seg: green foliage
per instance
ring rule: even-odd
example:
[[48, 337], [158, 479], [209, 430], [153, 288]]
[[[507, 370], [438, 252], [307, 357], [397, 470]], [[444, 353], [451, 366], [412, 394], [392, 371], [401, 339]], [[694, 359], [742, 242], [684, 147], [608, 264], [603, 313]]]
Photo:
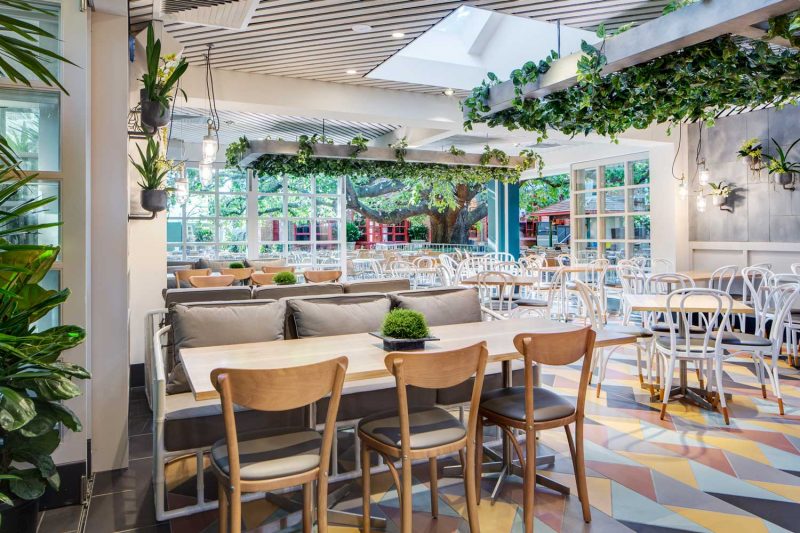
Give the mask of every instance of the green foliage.
[[324, 144], [333, 144], [333, 140], [322, 135], [314, 134], [310, 136], [306, 135], [299, 135], [298, 140], [299, 146], [297, 156], [298, 159], [303, 165], [312, 158], [314, 154], [314, 145], [321, 143]]
[[228, 167], [238, 167], [241, 160], [250, 148], [250, 143], [246, 136], [242, 136], [236, 141], [230, 143], [226, 149], [226, 159]]
[[758, 138], [753, 138], [745, 141], [740, 147], [737, 153], [739, 158], [751, 157], [755, 159], [760, 159], [763, 153], [763, 146]]
[[568, 173], [525, 181], [520, 188], [520, 207], [528, 213], [531, 213], [538, 209], [546, 207], [568, 198], [570, 189], [570, 182]]
[[800, 137], [790, 145], [788, 149], [784, 150], [776, 140], [772, 138], [772, 141], [775, 146], [776, 155], [772, 156], [764, 156], [769, 160], [768, 167], [768, 172], [771, 174], [778, 174], [800, 172], [800, 162], [793, 162], [789, 161], [789, 154], [798, 143], [800, 143]]
[[454, 145], [451, 145], [451, 146], [448, 150], [449, 153], [455, 156], [463, 156], [467, 153], [465, 151], [458, 148]]
[[405, 156], [407, 153], [408, 142], [406, 137], [404, 137], [389, 146], [394, 149], [397, 162], [402, 164], [405, 163]]
[[702, 0], [670, 0], [670, 2], [664, 7], [663, 12], [664, 15], [671, 13], [692, 4], [697, 3]]
[[146, 149], [144, 153], [138, 143], [136, 146], [139, 156], [139, 162], [135, 161], [130, 155], [129, 158], [136, 169], [142, 178], [137, 184], [144, 190], [157, 190], [163, 187], [166, 175], [172, 169], [163, 158], [160, 152], [160, 143], [153, 137], [148, 137]]
[[509, 164], [510, 159], [508, 155], [500, 149], [492, 148], [488, 145], [485, 145], [483, 153], [481, 154], [480, 161], [481, 165], [489, 165], [493, 163], [505, 166]]
[[[148, 100], [159, 102], [163, 108], [169, 108], [174, 96], [173, 92], [176, 88], [179, 80], [189, 67], [185, 58], [177, 60], [175, 55], [161, 56], [161, 40], [155, 38], [152, 24], [148, 24], [145, 57], [147, 69], [141, 78]], [[186, 95], [184, 91], [180, 91], [186, 100]]]
[[359, 134], [347, 143], [354, 148], [350, 156], [350, 157], [355, 158], [361, 153], [368, 149], [367, 145], [368, 141], [363, 135]]
[[354, 222], [346, 222], [346, 236], [347, 242], [356, 242], [362, 239], [363, 233], [359, 225]]
[[420, 339], [428, 337], [430, 333], [424, 315], [417, 311], [402, 309], [394, 309], [387, 314], [384, 320], [381, 331], [383, 336], [398, 339]]
[[733, 191], [733, 185], [727, 185], [722, 181], [716, 183], [708, 183], [711, 190], [710, 194], [713, 196], [719, 196], [723, 198], [727, 198]]
[[239, 262], [234, 262], [229, 264], [229, 268], [234, 269], [246, 268], [245, 267], [245, 265], [243, 263]]
[[800, 46], [800, 11], [794, 11], [794, 12], [776, 17], [770, 20], [766, 38], [771, 39], [777, 37], [781, 37], [787, 39], [792, 46], [796, 47]]
[[411, 240], [427, 240], [428, 236], [428, 228], [426, 225], [418, 223], [413, 223], [409, 225], [408, 235]]
[[293, 285], [297, 283], [297, 279], [294, 273], [287, 271], [277, 272], [273, 277], [273, 282], [277, 285]]

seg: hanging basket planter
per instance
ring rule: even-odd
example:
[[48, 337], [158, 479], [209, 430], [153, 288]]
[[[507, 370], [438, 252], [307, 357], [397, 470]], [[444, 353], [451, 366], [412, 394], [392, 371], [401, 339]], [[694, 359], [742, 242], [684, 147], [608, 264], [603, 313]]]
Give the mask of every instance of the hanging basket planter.
[[785, 187], [794, 184], [795, 174], [791, 172], [782, 172], [774, 174], [775, 184]]
[[159, 102], [149, 100], [145, 89], [140, 89], [141, 125], [146, 132], [149, 129], [154, 130], [166, 126], [169, 122], [169, 110]]
[[140, 197], [140, 202], [143, 209], [152, 213], [160, 212], [166, 210], [167, 206], [167, 191], [162, 189], [150, 190], [146, 190], [142, 189]]

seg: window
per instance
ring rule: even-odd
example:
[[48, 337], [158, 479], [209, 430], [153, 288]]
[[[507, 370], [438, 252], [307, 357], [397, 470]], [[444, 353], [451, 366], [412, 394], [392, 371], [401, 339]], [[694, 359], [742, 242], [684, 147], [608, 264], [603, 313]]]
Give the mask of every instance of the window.
[[0, 88], [0, 133], [5, 137], [20, 159], [22, 170], [41, 171], [59, 171], [59, 93], [26, 89], [8, 88]]
[[[31, 0], [25, 0], [28, 4], [46, 12], [36, 11], [23, 11], [8, 5], [0, 5], [0, 15], [12, 18], [40, 28], [57, 38], [36, 38], [28, 43], [56, 53], [60, 53], [58, 39], [59, 33], [60, 5], [56, 3]], [[9, 65], [28, 79], [32, 79], [31, 72], [18, 62], [11, 61]], [[46, 64], [49, 71], [59, 77], [59, 61], [48, 61]], [[4, 35], [11, 37], [20, 37], [7, 31], [0, 31]]]
[[573, 242], [577, 257], [589, 259], [596, 258], [598, 253], [614, 262], [619, 259], [650, 255], [650, 182], [649, 159], [642, 155], [597, 162], [585, 163], [573, 167], [572, 210], [573, 224], [576, 229]]

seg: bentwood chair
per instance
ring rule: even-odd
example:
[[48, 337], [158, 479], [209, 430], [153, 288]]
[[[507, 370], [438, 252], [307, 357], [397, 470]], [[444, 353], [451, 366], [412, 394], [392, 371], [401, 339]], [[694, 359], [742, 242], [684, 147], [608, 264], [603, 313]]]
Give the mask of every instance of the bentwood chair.
[[288, 272], [295, 273], [295, 266], [290, 266], [262, 266], [262, 273], [269, 273]]
[[[313, 484], [317, 481], [317, 528], [320, 533], [327, 532], [328, 472], [339, 404], [348, 361], [345, 356], [319, 363], [282, 369], [214, 369], [211, 374], [212, 383], [220, 393], [226, 437], [211, 447], [211, 465], [219, 484], [219, 513], [220, 531], [241, 532], [241, 499], [243, 493], [271, 491], [303, 485], [303, 532], [312, 532], [313, 506], [312, 502]], [[269, 428], [253, 433], [237, 434], [234, 406], [263, 411], [287, 411], [310, 405], [329, 395], [330, 399], [323, 434], [311, 428]]]
[[218, 276], [208, 275], [206, 276], [192, 276], [188, 278], [188, 280], [191, 286], [196, 288], [223, 287], [231, 286], [234, 282], [236, 278], [232, 275], [220, 275]]
[[734, 265], [728, 265], [716, 269], [711, 275], [711, 277], [708, 283], [708, 288], [722, 291], [730, 294], [731, 287], [738, 273], [738, 267]]
[[249, 281], [250, 277], [255, 270], [252, 268], [230, 268], [226, 269], [221, 269], [221, 275], [230, 275], [234, 276], [235, 282], [245, 282]]
[[176, 288], [182, 288], [188, 285], [190, 286], [189, 278], [195, 276], [211, 276], [211, 268], [206, 268], [204, 269], [194, 269], [178, 270], [174, 272], [176, 283]]
[[320, 270], [316, 271], [312, 270], [307, 270], [302, 273], [307, 282], [314, 283], [336, 282], [341, 278], [342, 272], [338, 270]]
[[254, 272], [251, 276], [251, 283], [256, 286], [269, 285], [274, 283], [273, 279], [276, 273]]
[[[526, 384], [522, 387], [506, 387], [483, 394], [478, 415], [476, 450], [482, 450], [483, 427], [485, 423], [499, 426], [512, 443], [524, 472], [523, 485], [523, 501], [524, 529], [526, 533], [533, 532], [534, 512], [534, 488], [536, 480], [536, 432], [543, 430], [561, 427], [565, 429], [573, 464], [584, 521], [589, 524], [591, 518], [584, 461], [583, 427], [585, 398], [591, 369], [596, 334], [590, 327], [571, 332], [544, 334], [519, 334], [514, 339], [515, 348], [525, 357], [524, 379]], [[534, 387], [534, 364], [566, 366], [575, 362], [583, 358], [580, 381], [577, 391], [577, 402], [573, 403], [549, 389], [541, 387]], [[514, 433], [515, 429], [525, 433], [525, 450], [524, 454]], [[476, 461], [476, 482], [480, 483], [482, 472], [482, 461]], [[575, 442], [569, 426], [575, 424]]]
[[[362, 419], [358, 425], [358, 436], [362, 443], [361, 454], [364, 517], [370, 517], [370, 450], [384, 457], [400, 496], [401, 533], [412, 533], [412, 460], [428, 459], [429, 464], [432, 516], [438, 516], [438, 474], [437, 457], [458, 452], [465, 475], [465, 490], [470, 531], [476, 533], [480, 531], [477, 507], [475, 471], [477, 414], [488, 355], [486, 342], [455, 350], [411, 353], [394, 351], [386, 356], [385, 365], [396, 379], [398, 409], [376, 413]], [[459, 385], [474, 376], [468, 422], [466, 427], [454, 416], [444, 409], [437, 407], [416, 408], [408, 404], [406, 387], [411, 386], [429, 389], [442, 389]], [[364, 533], [370, 533], [370, 520], [364, 520]], [[401, 472], [393, 463], [401, 460]]]

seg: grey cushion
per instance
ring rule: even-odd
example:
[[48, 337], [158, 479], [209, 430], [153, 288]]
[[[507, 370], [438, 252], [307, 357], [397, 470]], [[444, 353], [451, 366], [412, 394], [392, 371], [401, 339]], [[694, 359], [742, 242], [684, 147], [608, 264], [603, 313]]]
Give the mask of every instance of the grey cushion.
[[521, 298], [517, 299], [513, 299], [513, 304], [519, 307], [546, 307], [549, 305], [547, 300], [526, 298]]
[[[272, 430], [264, 432], [240, 436], [238, 441], [241, 478], [247, 480], [257, 480], [277, 478], [306, 472], [315, 468], [319, 465], [322, 437], [318, 432], [311, 430]], [[212, 446], [211, 458], [224, 473], [229, 474], [229, 465], [228, 448], [225, 441], [221, 440]]]
[[[379, 411], [385, 411], [397, 408], [397, 391], [393, 379], [385, 385], [362, 391], [348, 391], [348, 385], [344, 388], [337, 415], [337, 421], [358, 420]], [[416, 406], [431, 407], [436, 404], [438, 390], [408, 386], [406, 390], [408, 404]], [[329, 402], [329, 398], [324, 398], [317, 402], [317, 423], [325, 424]], [[352, 386], [361, 382], [350, 382]]]
[[[704, 338], [696, 337], [690, 338], [690, 350], [693, 352], [701, 352], [704, 344]], [[664, 336], [656, 339], [656, 344], [660, 347], [667, 350], [671, 350], [671, 342], [669, 336]], [[676, 337], [676, 349], [679, 351], [685, 351], [686, 342], [683, 337]], [[712, 336], [708, 342], [706, 354], [712, 354], [715, 348], [715, 340]], [[726, 335], [725, 342], [732, 339]]]
[[[410, 445], [412, 449], [428, 448], [443, 445], [457, 441], [466, 435], [466, 430], [459, 420], [442, 408], [419, 408], [409, 407]], [[401, 444], [399, 416], [396, 410], [392, 410], [373, 414], [361, 420], [358, 426], [358, 430], [387, 445], [399, 448]]]
[[251, 297], [251, 288], [246, 286], [236, 286], [232, 287], [189, 288], [173, 289], [169, 289], [164, 292], [165, 307], [179, 303], [202, 302], [212, 302], [242, 300], [249, 300]]
[[278, 299], [291, 297], [320, 295], [337, 294], [342, 294], [343, 290], [342, 285], [337, 283], [315, 284], [305, 284], [288, 285], [283, 286], [277, 285], [267, 285], [253, 288], [253, 299]]
[[455, 289], [434, 289], [393, 293], [389, 295], [393, 303], [393, 307], [421, 312], [425, 316], [429, 326], [435, 326], [479, 322], [483, 321], [478, 292], [474, 289], [453, 288]]
[[723, 342], [728, 345], [732, 345], [756, 347], [768, 347], [772, 345], [772, 342], [768, 339], [758, 335], [734, 332], [728, 333], [723, 337]]
[[410, 290], [410, 280], [407, 278], [392, 278], [388, 279], [384, 279], [357, 281], [344, 284], [344, 293], [351, 293], [376, 292], [381, 292], [385, 293], [399, 291], [406, 291]]
[[648, 338], [653, 336], [653, 332], [645, 328], [633, 325], [628, 325], [614, 324], [612, 325], [606, 325], [603, 329], [607, 331], [643, 338]]
[[[658, 323], [649, 328], [655, 333], [670, 333], [670, 328], [668, 324], [664, 322]], [[690, 326], [689, 328], [691, 333], [696, 333], [701, 334], [705, 331], [702, 327], [698, 326]]]
[[[474, 378], [470, 378], [463, 383], [453, 387], [436, 390], [436, 404], [441, 405], [455, 405], [470, 402], [473, 388]], [[484, 381], [482, 391], [485, 393], [503, 387], [502, 373], [489, 373], [489, 367], [487, 367], [487, 372], [484, 377]], [[512, 372], [512, 384], [520, 386], [524, 384], [524, 369], [517, 369]]]
[[[484, 394], [481, 400], [480, 409], [488, 411], [510, 419], [525, 421], [524, 387], [515, 387], [498, 389]], [[544, 422], [571, 416], [575, 411], [575, 407], [571, 402], [551, 390], [540, 387], [534, 387], [534, 421], [539, 422]]]
[[386, 314], [390, 311], [390, 300], [383, 295], [362, 298], [344, 295], [326, 298], [319, 298], [307, 299], [302, 298], [285, 300], [288, 309], [291, 314], [295, 329], [298, 338], [339, 335], [357, 333], [365, 333], [379, 330]]

